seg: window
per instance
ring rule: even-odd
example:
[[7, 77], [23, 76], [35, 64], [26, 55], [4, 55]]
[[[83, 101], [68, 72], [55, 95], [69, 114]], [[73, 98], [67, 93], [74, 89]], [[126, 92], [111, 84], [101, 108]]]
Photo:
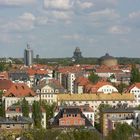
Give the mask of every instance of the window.
[[66, 124], [69, 125], [70, 123], [69, 119], [68, 121], [67, 119]]
[[60, 125], [64, 125], [65, 123], [66, 122], [62, 121], [61, 120]]
[[10, 126], [11, 125], [7, 124], [6, 128], [10, 128]]
[[74, 122], [74, 125], [77, 125], [78, 123], [78, 121], [76, 119]]

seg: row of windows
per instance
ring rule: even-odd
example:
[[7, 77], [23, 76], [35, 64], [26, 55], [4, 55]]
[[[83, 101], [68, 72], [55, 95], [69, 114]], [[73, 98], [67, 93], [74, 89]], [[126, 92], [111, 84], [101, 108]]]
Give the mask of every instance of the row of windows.
[[[45, 98], [49, 97], [47, 98], [53, 98], [53, 94], [45, 94], [47, 95], [43, 94], [45, 95], [41, 95], [42, 99], [43, 98], [47, 97]], [[40, 96], [39, 94], [38, 97], [40, 97]]]
[[132, 90], [132, 93], [140, 93], [140, 90]]
[[57, 89], [55, 90], [51, 89], [53, 90], [44, 89], [40, 91], [40, 90], [35, 91], [38, 93], [42, 92], [43, 93], [59, 93], [59, 90]]
[[65, 116], [70, 117], [77, 117], [77, 114], [68, 114]]
[[[70, 121], [68, 119], [65, 124], [65, 121], [61, 121], [60, 124], [61, 125], [70, 125]], [[79, 124], [77, 120], [74, 120], [74, 125], [82, 124], [82, 121], [79, 121]]]
[[135, 98], [140, 98], [140, 95], [135, 95]]
[[[96, 103], [94, 104], [98, 103], [101, 104], [99, 103], [105, 104], [112, 103], [116, 104], [117, 103], [123, 103], [121, 102], [126, 103], [129, 101], [74, 101], [73, 100], [73, 104], [80, 103], [78, 104], [83, 104], [85, 102], [85, 104]], [[69, 101], [65, 102], [69, 104], [70, 102]], [[133, 101], [132, 102], [133, 104]]]
[[93, 117], [92, 114], [87, 114], [86, 118], [87, 117], [88, 118], [92, 118]]
[[119, 117], [123, 118], [127, 117], [131, 117], [133, 115], [131, 114], [107, 114], [107, 117], [115, 117], [115, 118]]
[[[18, 102], [18, 100], [10, 100], [12, 101], [7, 100], [7, 102], [6, 100], [7, 106], [14, 104]], [[33, 101], [28, 101], [29, 104], [31, 104], [35, 101], [31, 100]]]
[[113, 89], [102, 89], [102, 92], [115, 92], [115, 90]]

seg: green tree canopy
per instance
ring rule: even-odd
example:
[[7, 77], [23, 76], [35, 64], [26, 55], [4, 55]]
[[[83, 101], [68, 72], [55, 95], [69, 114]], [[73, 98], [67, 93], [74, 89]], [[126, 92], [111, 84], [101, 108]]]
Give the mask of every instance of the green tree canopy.
[[24, 117], [29, 117], [29, 106], [28, 101], [26, 101], [25, 97], [22, 101], [22, 112]]
[[116, 88], [117, 88], [119, 93], [123, 93], [127, 86], [127, 85], [121, 82]]
[[131, 126], [126, 123], [121, 124], [119, 123], [118, 123], [115, 130], [112, 131], [108, 134], [107, 139], [108, 140], [129, 140], [130, 139], [132, 135], [134, 130], [133, 129]]
[[111, 108], [111, 105], [107, 104], [100, 104], [98, 108], [100, 112], [104, 110], [105, 109]]
[[34, 126], [38, 128], [42, 127], [41, 126], [41, 123], [42, 115], [40, 103], [38, 101], [34, 101], [33, 105], [32, 106], [32, 113], [34, 121]]
[[4, 63], [1, 62], [0, 65], [0, 72], [4, 71], [5, 65], [4, 67]]
[[88, 79], [93, 83], [94, 83], [98, 82], [100, 78], [98, 77], [100, 76], [96, 75], [93, 71], [89, 76]]
[[139, 69], [135, 66], [137, 65], [132, 65], [131, 76], [131, 81], [130, 79], [131, 83], [132, 84], [136, 82], [140, 82], [140, 74]]
[[42, 103], [42, 107], [46, 110], [46, 124], [48, 129], [50, 127], [49, 122], [50, 119], [53, 118], [54, 114], [54, 109], [56, 106], [56, 104], [55, 103], [51, 104], [46, 103], [48, 102], [43, 101]]

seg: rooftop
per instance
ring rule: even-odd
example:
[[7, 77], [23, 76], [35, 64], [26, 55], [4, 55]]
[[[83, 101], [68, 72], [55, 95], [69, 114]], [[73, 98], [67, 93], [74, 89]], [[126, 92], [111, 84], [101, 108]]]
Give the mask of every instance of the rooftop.
[[134, 95], [129, 93], [120, 94], [120, 93], [104, 94], [100, 93], [98, 94], [58, 94], [58, 101], [134, 101]]

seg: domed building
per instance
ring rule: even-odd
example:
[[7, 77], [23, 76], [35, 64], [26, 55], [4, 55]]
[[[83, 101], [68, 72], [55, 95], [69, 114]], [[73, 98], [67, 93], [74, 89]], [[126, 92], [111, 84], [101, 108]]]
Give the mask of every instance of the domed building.
[[105, 55], [99, 58], [99, 61], [100, 65], [105, 65], [109, 67], [118, 65], [118, 63], [117, 59], [112, 56], [110, 56], [107, 52]]

